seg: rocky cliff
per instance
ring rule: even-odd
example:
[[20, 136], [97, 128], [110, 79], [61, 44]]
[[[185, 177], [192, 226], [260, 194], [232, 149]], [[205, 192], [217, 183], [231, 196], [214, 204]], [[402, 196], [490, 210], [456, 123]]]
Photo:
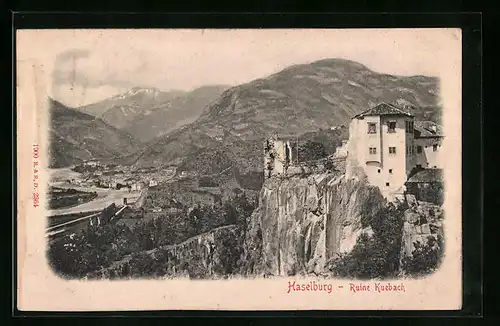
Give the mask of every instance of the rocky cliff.
[[346, 179], [343, 174], [325, 173], [301, 177], [275, 178], [267, 179], [261, 191], [258, 207], [248, 221], [244, 249], [245, 273], [256, 275], [290, 275], [314, 273], [319, 274], [323, 273], [326, 262], [335, 254], [352, 250], [360, 234], [371, 232], [368, 220], [386, 204], [378, 188], [354, 179]]
[[420, 276], [432, 273], [439, 267], [444, 253], [444, 235], [443, 231], [444, 213], [441, 206], [432, 203], [412, 200], [410, 208], [405, 211], [402, 235], [400, 260], [400, 269], [403, 274], [414, 276]]
[[242, 239], [240, 229], [234, 225], [229, 225], [214, 229], [210, 231], [191, 238], [179, 244], [162, 247], [147, 251], [140, 252], [130, 255], [106, 268], [90, 274], [88, 279], [101, 278], [121, 278], [132, 277], [136, 278], [167, 277], [176, 277], [183, 276], [191, 278], [217, 278], [234, 273], [235, 262], [239, 259]]

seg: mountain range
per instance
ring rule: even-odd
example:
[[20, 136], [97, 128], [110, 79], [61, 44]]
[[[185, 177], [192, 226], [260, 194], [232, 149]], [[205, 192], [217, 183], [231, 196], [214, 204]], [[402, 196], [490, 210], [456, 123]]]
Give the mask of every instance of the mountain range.
[[[282, 136], [298, 136], [310, 139], [327, 139], [336, 143], [347, 137], [346, 128], [330, 130], [332, 126], [347, 126], [353, 116], [381, 102], [393, 103], [401, 106], [409, 105], [417, 119], [440, 122], [441, 110], [439, 95], [439, 78], [423, 76], [396, 76], [375, 72], [356, 62], [342, 59], [326, 59], [307, 64], [294, 65], [272, 75], [230, 88], [226, 86], [207, 86], [188, 92], [162, 92], [156, 89], [137, 88], [99, 103], [79, 108], [79, 112], [56, 103], [57, 111], [64, 110], [71, 119], [56, 114], [53, 129], [55, 143], [52, 148], [59, 165], [93, 156], [98, 157], [115, 157], [117, 163], [141, 167], [177, 165], [179, 171], [195, 172], [204, 175], [216, 175], [228, 172], [240, 177], [255, 176], [262, 170], [262, 142], [267, 136], [276, 133]], [[82, 139], [93, 139], [91, 146], [87, 143], [82, 146]], [[125, 111], [134, 118], [125, 118]], [[80, 112], [94, 113], [97, 117]], [[116, 148], [109, 139], [117, 143]]]
[[201, 87], [188, 92], [175, 90], [167, 92], [154, 88], [135, 87], [126, 92], [98, 102], [77, 108], [81, 111], [100, 118], [109, 124], [119, 129], [125, 130], [141, 141], [146, 142], [163, 135], [181, 126], [192, 122], [196, 120], [205, 106], [218, 97], [229, 86], [219, 85]]
[[205, 107], [218, 98], [222, 92], [230, 87], [223, 85], [212, 85], [201, 87], [178, 95], [165, 102], [152, 106], [139, 114], [122, 129], [132, 134], [142, 141], [147, 142], [157, 137], [161, 136], [182, 126], [194, 122], [200, 115]]
[[292, 66], [270, 76], [231, 88], [225, 91], [203, 111], [197, 120], [151, 142], [149, 146], [125, 158], [124, 162], [141, 166], [156, 166], [164, 164], [177, 164], [181, 170], [194, 171], [203, 174], [214, 174], [231, 167], [238, 169], [238, 173], [248, 173], [262, 170], [262, 142], [264, 138], [276, 132], [282, 136], [298, 135], [329, 129], [333, 126], [347, 126], [352, 116], [365, 110], [381, 102], [387, 102], [401, 105], [411, 105], [417, 119], [439, 121], [441, 114], [439, 99], [439, 78], [422, 76], [396, 76], [374, 72], [359, 63], [342, 59], [326, 59], [311, 63]]

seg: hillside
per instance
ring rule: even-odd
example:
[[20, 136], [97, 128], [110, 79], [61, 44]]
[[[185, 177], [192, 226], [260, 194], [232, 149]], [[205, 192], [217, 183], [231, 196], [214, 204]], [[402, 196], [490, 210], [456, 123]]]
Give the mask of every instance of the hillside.
[[118, 128], [122, 128], [144, 111], [179, 96], [183, 95], [183, 91], [175, 91], [167, 92], [161, 91], [155, 88], [147, 88], [135, 87], [124, 93], [119, 94], [104, 100], [77, 108], [79, 110], [94, 116], [101, 118], [106, 122]]
[[[218, 85], [201, 87], [177, 96], [165, 102], [141, 111], [135, 118], [129, 121], [123, 128], [127, 131], [143, 141], [149, 141], [156, 137], [161, 136], [184, 125], [194, 122], [200, 115], [205, 107], [218, 98], [224, 90], [230, 86]], [[109, 114], [108, 110], [105, 115]]]
[[49, 104], [51, 116], [50, 135], [51, 138], [49, 154], [51, 159], [49, 167], [53, 168], [69, 166], [92, 158], [99, 158], [108, 159], [113, 157], [130, 153], [138, 149], [139, 143], [134, 137], [109, 125], [100, 119], [74, 109], [69, 108], [49, 97]]

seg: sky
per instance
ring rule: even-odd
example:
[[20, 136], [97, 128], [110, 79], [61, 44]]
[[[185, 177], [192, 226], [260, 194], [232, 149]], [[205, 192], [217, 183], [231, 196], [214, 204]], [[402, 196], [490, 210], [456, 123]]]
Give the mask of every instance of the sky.
[[133, 87], [155, 87], [161, 90], [189, 90], [205, 85], [238, 85], [273, 74], [291, 65], [307, 63], [328, 58], [341, 58], [356, 61], [377, 72], [406, 76], [421, 75], [441, 77], [443, 67], [461, 50], [461, 32], [456, 29], [387, 29], [379, 30], [357, 29], [337, 29], [265, 30], [261, 29], [241, 30], [122, 30], [27, 30], [17, 31], [17, 60], [33, 60], [43, 66], [48, 95], [71, 107], [89, 104], [126, 91]]

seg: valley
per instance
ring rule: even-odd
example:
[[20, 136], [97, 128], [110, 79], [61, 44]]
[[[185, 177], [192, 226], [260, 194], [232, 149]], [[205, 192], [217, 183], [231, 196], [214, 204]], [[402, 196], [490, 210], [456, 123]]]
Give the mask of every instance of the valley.
[[[307, 64], [294, 65], [274, 74], [236, 86], [209, 85], [190, 91], [163, 92], [155, 88], [136, 88], [103, 101], [79, 108], [68, 108], [53, 100], [52, 153], [53, 167], [66, 167], [70, 170], [58, 169], [53, 179], [55, 187], [97, 194], [90, 201], [49, 211], [51, 216], [81, 218], [80, 213], [101, 214], [103, 222], [63, 237], [51, 247], [56, 270], [77, 277], [155, 277], [187, 275], [191, 278], [214, 278], [230, 275], [260, 276], [267, 275], [284, 276], [310, 274], [325, 276], [355, 273], [350, 267], [352, 262], [337, 255], [342, 252], [362, 255], [387, 235], [391, 242], [378, 247], [384, 255], [378, 272], [364, 271], [357, 276], [394, 277], [399, 273], [399, 252], [404, 238], [412, 238], [416, 230], [402, 234], [408, 206], [390, 207], [377, 188], [363, 181], [345, 178], [346, 141], [350, 138], [349, 127], [352, 117], [384, 101], [408, 110], [416, 119], [440, 122], [439, 79], [425, 76], [394, 76], [375, 72], [356, 62], [342, 59], [326, 59]], [[264, 177], [264, 144], [272, 135], [293, 144], [290, 175]], [[89, 253], [77, 258], [65, 250], [64, 243], [70, 243], [79, 249], [89, 245]], [[393, 230], [378, 217], [388, 213], [397, 227]], [[109, 219], [103, 219], [106, 208], [111, 210]], [[73, 262], [67, 266], [62, 263], [65, 259]]]

